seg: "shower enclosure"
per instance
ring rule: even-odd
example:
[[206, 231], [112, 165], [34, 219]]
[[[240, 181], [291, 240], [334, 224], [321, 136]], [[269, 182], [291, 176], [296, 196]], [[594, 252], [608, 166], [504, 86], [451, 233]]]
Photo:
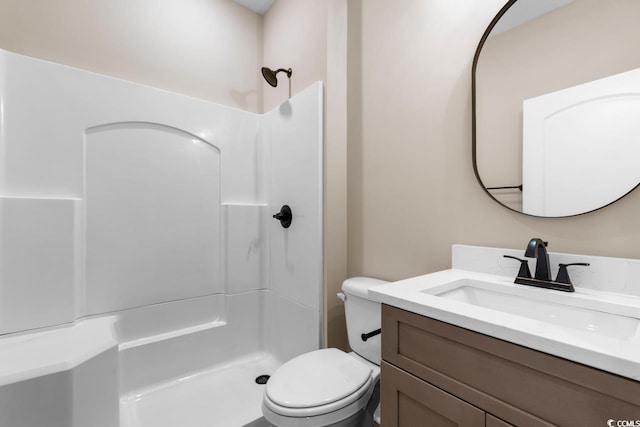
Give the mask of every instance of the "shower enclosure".
[[[319, 348], [321, 338], [322, 292], [322, 84], [318, 82], [271, 112], [260, 115], [0, 50], [0, 426], [97, 427], [230, 426], [259, 425], [262, 386], [254, 378], [269, 373], [293, 356]], [[285, 229], [272, 217], [286, 203], [292, 210], [291, 226]]]

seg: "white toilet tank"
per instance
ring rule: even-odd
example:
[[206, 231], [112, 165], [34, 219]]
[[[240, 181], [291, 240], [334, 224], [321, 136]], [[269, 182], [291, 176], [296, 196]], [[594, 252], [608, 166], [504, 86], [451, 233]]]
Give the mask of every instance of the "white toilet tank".
[[381, 335], [377, 335], [368, 339], [367, 341], [363, 341], [361, 337], [362, 333], [368, 333], [381, 328], [381, 307], [379, 303], [369, 299], [368, 294], [368, 289], [374, 286], [380, 285], [388, 282], [382, 280], [364, 277], [356, 277], [347, 279], [343, 282], [342, 289], [344, 296], [346, 321], [349, 343], [353, 351], [357, 354], [375, 364], [380, 366], [381, 356]]

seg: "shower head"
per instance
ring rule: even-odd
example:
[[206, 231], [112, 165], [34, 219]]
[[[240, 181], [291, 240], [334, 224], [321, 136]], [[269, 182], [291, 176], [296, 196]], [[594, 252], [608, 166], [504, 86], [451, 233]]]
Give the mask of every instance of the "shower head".
[[271, 70], [271, 69], [266, 67], [262, 67], [261, 70], [263, 76], [267, 83], [273, 87], [277, 87], [278, 82], [276, 77], [279, 72], [285, 72], [288, 78], [290, 78], [292, 74], [292, 68], [286, 69], [281, 68], [275, 71]]

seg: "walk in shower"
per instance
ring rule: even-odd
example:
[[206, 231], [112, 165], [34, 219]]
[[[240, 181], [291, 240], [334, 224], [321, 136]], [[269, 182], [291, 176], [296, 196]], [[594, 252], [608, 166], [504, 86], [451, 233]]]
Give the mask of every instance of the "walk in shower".
[[[97, 427], [231, 426], [258, 425], [263, 386], [254, 381], [260, 374], [269, 374], [286, 360], [321, 346], [322, 302], [322, 85], [319, 81], [269, 113], [256, 114], [0, 50], [0, 426]], [[273, 216], [286, 203], [292, 210], [291, 226], [285, 229]]]

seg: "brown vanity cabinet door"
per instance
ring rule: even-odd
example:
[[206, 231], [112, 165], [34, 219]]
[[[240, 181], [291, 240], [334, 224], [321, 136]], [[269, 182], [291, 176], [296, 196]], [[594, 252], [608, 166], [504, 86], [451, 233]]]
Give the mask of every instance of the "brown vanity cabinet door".
[[486, 414], [486, 427], [514, 427], [513, 425], [506, 422], [500, 419], [495, 417], [490, 414]]
[[485, 412], [453, 396], [434, 386], [383, 361], [381, 365], [382, 372], [381, 391], [381, 409], [382, 427], [415, 427], [419, 426], [440, 427], [450, 427], [454, 426], [469, 427], [478, 427], [485, 426]]

